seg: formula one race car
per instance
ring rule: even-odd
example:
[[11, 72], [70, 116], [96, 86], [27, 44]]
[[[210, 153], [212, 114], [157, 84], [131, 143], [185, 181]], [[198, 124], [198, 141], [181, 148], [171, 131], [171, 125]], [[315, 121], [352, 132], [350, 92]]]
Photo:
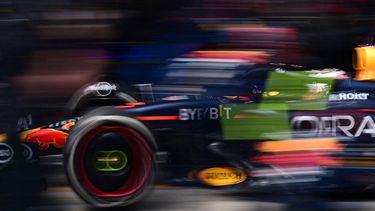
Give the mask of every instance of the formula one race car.
[[[374, 145], [372, 138], [375, 134], [375, 96], [373, 92], [375, 85], [371, 80], [375, 78], [375, 47], [356, 48], [354, 66], [357, 71], [356, 78], [351, 79], [341, 71], [329, 69], [319, 70], [296, 70], [290, 71], [279, 68], [248, 71], [241, 75], [242, 82], [234, 84], [219, 97], [179, 95], [166, 96], [155, 102], [127, 102], [120, 105], [101, 107], [88, 112], [81, 117], [76, 117], [43, 127], [23, 131], [20, 136], [23, 142], [38, 144], [40, 157], [55, 154], [64, 154], [64, 167], [70, 184], [79, 196], [89, 203], [97, 207], [124, 206], [139, 200], [147, 193], [154, 182], [156, 173], [163, 171], [165, 177], [156, 179], [165, 182], [181, 182], [237, 190], [255, 190], [270, 191], [287, 189], [292, 192], [307, 191], [328, 191], [340, 189], [364, 189], [373, 185]], [[89, 87], [99, 95], [106, 96], [116, 91], [115, 84], [102, 82]], [[150, 89], [140, 94], [150, 95]]]

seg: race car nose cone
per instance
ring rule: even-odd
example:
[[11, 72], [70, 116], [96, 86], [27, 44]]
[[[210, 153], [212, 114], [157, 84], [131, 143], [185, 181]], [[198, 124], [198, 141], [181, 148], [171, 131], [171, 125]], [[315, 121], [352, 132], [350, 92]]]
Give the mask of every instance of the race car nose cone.
[[127, 156], [124, 152], [117, 150], [99, 150], [94, 153], [94, 166], [96, 170], [101, 171], [119, 171], [123, 170], [126, 166], [128, 162]]

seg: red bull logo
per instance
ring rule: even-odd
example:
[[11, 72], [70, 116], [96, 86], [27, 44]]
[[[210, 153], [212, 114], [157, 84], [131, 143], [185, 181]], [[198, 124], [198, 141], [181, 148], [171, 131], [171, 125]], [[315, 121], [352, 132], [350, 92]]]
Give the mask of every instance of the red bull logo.
[[66, 133], [55, 129], [47, 128], [43, 129], [39, 128], [23, 132], [21, 135], [21, 139], [25, 142], [29, 142], [38, 143], [38, 149], [44, 151], [48, 149], [52, 146], [57, 149], [62, 149], [65, 145], [66, 137], [69, 135]]

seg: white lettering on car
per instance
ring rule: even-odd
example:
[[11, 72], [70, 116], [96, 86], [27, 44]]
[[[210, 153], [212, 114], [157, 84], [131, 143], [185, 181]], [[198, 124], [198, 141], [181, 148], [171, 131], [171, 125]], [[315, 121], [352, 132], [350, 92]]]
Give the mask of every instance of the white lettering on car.
[[364, 117], [356, 133], [355, 132], [355, 136], [360, 136], [362, 133], [367, 134], [371, 134], [371, 137], [374, 137], [375, 135], [375, 124], [373, 120], [370, 116], [365, 116], [367, 117]]
[[218, 119], [219, 115], [218, 114], [218, 109], [216, 108], [210, 108], [210, 113], [209, 111], [210, 115], [210, 119]]
[[189, 116], [188, 109], [187, 109], [181, 108], [183, 109], [179, 109], [179, 119], [182, 120], [189, 120]]
[[337, 94], [330, 94], [328, 99], [330, 100], [328, 101], [336, 101], [353, 100], [367, 100], [369, 95], [369, 93], [341, 93]]
[[349, 137], [357, 137], [363, 134], [368, 134], [372, 136], [370, 137], [375, 137], [375, 123], [371, 116], [366, 116], [361, 119], [358, 128], [355, 128], [356, 122], [357, 120], [353, 116], [347, 115], [335, 115], [331, 116], [324, 116], [320, 117], [314, 116], [295, 116], [291, 121], [291, 125], [294, 130], [299, 131], [303, 131], [306, 135], [311, 136], [322, 134], [330, 134], [335, 137], [339, 133]]
[[212, 107], [210, 108], [183, 108], [179, 109], [179, 119], [182, 120], [197, 120], [212, 119], [210, 120], [218, 119], [219, 117], [219, 112], [218, 108]]
[[104, 97], [109, 95], [113, 92], [111, 91], [117, 91], [118, 89], [118, 88], [115, 84], [111, 84], [107, 82], [98, 82], [98, 83], [91, 85], [85, 89], [88, 91], [94, 91], [96, 94], [96, 96]]
[[225, 111], [225, 115], [226, 119], [229, 119], [230, 117], [230, 111], [233, 109], [229, 107], [224, 107], [223, 110]]

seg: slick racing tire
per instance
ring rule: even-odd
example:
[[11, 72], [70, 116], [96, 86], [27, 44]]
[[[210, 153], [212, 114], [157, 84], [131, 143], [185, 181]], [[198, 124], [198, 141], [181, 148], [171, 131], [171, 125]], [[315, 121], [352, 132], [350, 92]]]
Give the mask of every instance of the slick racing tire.
[[[125, 102], [138, 102], [137, 98], [134, 93], [134, 91], [128, 86], [124, 84], [120, 85], [116, 83], [102, 82], [98, 82], [93, 84], [89, 84], [76, 91], [74, 95], [70, 99], [66, 105], [65, 112], [68, 117], [73, 117], [80, 116], [96, 108], [106, 106], [119, 105]], [[92, 90], [91, 86], [92, 87], [100, 83], [104, 83], [110, 85], [117, 86], [118, 90], [111, 91], [105, 94], [105, 92], [98, 96], [98, 91]]]
[[113, 109], [107, 109], [106, 108], [92, 111], [81, 119], [69, 135], [65, 149], [64, 158], [64, 164], [68, 180], [74, 190], [83, 200], [96, 207], [113, 207], [126, 206], [142, 199], [150, 190], [153, 183], [155, 172], [155, 159], [156, 143], [150, 131], [139, 121], [129, 117], [121, 116]]

